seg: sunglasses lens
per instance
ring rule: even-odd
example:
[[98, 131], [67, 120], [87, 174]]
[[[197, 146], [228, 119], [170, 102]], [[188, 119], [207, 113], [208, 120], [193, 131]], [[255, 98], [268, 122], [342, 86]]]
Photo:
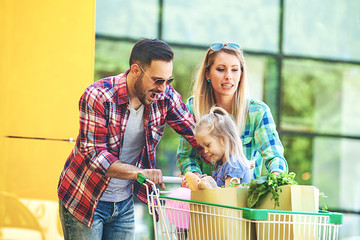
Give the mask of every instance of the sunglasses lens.
[[214, 51], [221, 49], [224, 45], [223, 43], [215, 43], [211, 45], [210, 48]]
[[174, 78], [172, 77], [167, 80], [161, 79], [157, 79], [154, 83], [158, 85], [163, 85], [165, 81], [167, 86], [168, 85], [169, 85], [173, 82]]
[[161, 79], [157, 79], [155, 82], [155, 84], [160, 85], [161, 85], [167, 80]]
[[238, 44], [234, 43], [228, 43], [227, 46], [231, 47], [229, 48], [238, 49], [236, 50], [240, 49], [240, 46]]
[[170, 85], [174, 80], [174, 78], [172, 77], [167, 80], [167, 85]]

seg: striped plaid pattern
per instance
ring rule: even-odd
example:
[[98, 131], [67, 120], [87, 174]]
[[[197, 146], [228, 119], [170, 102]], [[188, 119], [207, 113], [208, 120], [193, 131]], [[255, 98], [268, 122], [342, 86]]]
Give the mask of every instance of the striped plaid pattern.
[[[126, 78], [127, 72], [120, 75], [99, 80], [89, 86], [81, 97], [79, 104], [80, 116], [80, 129], [76, 144], [66, 162], [58, 183], [58, 196], [68, 210], [81, 222], [91, 228], [94, 212], [98, 201], [108, 185], [110, 180], [105, 174], [110, 165], [119, 158], [121, 154], [124, 134], [129, 115], [128, 96], [126, 85]], [[162, 136], [165, 124], [169, 125], [178, 133], [182, 135], [204, 156], [203, 150], [197, 144], [192, 132], [195, 120], [182, 101], [180, 96], [170, 84], [164, 93], [158, 94], [157, 100], [151, 105], [144, 107], [144, 127], [146, 135], [146, 144], [141, 153], [136, 165], [142, 169], [155, 167], [155, 149]], [[134, 186], [134, 193], [143, 203], [147, 202], [145, 188], [136, 182]]]
[[[288, 170], [287, 162], [284, 157], [284, 149], [278, 135], [274, 121], [269, 108], [264, 102], [252, 99], [249, 104], [249, 111], [246, 125], [241, 135], [241, 139], [243, 143], [243, 152], [248, 160], [255, 160], [255, 167], [252, 171], [251, 177], [255, 179], [261, 175], [263, 164], [265, 165], [267, 171], [272, 172], [287, 172]], [[180, 143], [177, 152], [177, 166], [184, 175], [187, 172], [195, 172], [204, 173], [211, 175], [213, 170], [213, 166], [201, 160], [198, 156], [196, 152], [188, 142], [182, 137], [180, 137]], [[193, 113], [193, 99], [191, 96], [187, 101], [186, 105], [190, 112]]]

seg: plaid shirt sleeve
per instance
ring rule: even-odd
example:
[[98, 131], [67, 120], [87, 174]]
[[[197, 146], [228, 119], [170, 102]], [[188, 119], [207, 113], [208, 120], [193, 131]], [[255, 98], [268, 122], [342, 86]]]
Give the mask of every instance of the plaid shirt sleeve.
[[[180, 140], [179, 145], [177, 151], [177, 166], [183, 175], [187, 172], [194, 172], [205, 173], [211, 176], [213, 168], [211, 164], [205, 161], [201, 160], [202, 159], [198, 156], [197, 152], [191, 145], [184, 137], [180, 136]], [[190, 113], [193, 114], [193, 98], [191, 97], [187, 100], [186, 106]]]
[[203, 148], [197, 144], [195, 137], [193, 133], [193, 129], [195, 125], [195, 119], [191, 112], [190, 112], [186, 106], [181, 100], [180, 94], [175, 91], [170, 99], [170, 102], [167, 113], [167, 121], [168, 125], [174, 129], [189, 145], [189, 146], [200, 161], [200, 159], [206, 159], [206, 155]]
[[88, 166], [89, 170], [96, 172], [102, 175], [104, 175], [112, 163], [119, 159], [108, 151], [107, 143], [108, 129], [107, 127], [106, 110], [103, 96], [110, 93], [105, 91], [101, 92], [101, 88], [89, 87], [82, 96], [79, 103], [80, 109], [80, 150]]
[[[110, 110], [110, 102], [113, 102], [115, 98], [119, 99], [113, 86], [117, 78], [112, 76], [112, 78], [104, 79], [98, 81], [89, 86], [81, 97], [79, 102], [80, 120], [80, 128], [78, 137], [75, 145], [65, 164], [59, 180], [58, 189], [58, 196], [66, 208], [81, 222], [90, 227], [91, 227], [97, 202], [110, 180], [110, 178], [104, 176], [111, 163], [118, 159], [116, 156], [116, 147], [111, 146], [112, 142], [120, 143], [114, 140], [119, 138], [117, 134], [110, 133], [109, 126]], [[126, 89], [125, 77], [123, 77], [122, 88]], [[113, 114], [118, 118], [121, 112], [114, 108], [117, 114]]]
[[259, 177], [261, 174], [262, 161], [269, 172], [288, 172], [288, 167], [287, 162], [284, 157], [284, 149], [280, 140], [277, 132], [275, 123], [269, 108], [265, 103], [257, 101], [251, 100], [249, 112], [251, 124], [254, 128], [253, 130], [251, 148], [253, 149], [253, 153], [259, 152], [260, 154], [256, 160], [255, 168], [253, 172], [253, 178]]

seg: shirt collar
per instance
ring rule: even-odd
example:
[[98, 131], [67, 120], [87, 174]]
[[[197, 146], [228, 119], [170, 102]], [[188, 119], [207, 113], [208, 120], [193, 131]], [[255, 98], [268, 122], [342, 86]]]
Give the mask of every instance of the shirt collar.
[[126, 72], [119, 75], [117, 76], [119, 77], [118, 84], [119, 84], [118, 91], [118, 103], [121, 104], [125, 104], [129, 102], [128, 92], [126, 78], [127, 80], [127, 76], [130, 70], [129, 68]]

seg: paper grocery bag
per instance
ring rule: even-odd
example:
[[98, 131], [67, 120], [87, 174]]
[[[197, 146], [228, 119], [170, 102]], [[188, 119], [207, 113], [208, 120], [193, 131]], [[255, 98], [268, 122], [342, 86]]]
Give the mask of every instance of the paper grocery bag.
[[191, 191], [191, 200], [199, 201], [204, 202], [224, 205], [228, 206], [239, 207], [247, 207], [247, 196], [248, 188], [218, 188], [216, 189], [210, 189], [194, 191]]
[[280, 187], [281, 191], [279, 191], [279, 207], [275, 207], [275, 201], [271, 199], [273, 194], [269, 193], [259, 205], [256, 209], [280, 210], [289, 211], [293, 211], [308, 212], [317, 213], [319, 209], [319, 191], [316, 187], [312, 186], [304, 185], [286, 185]]
[[[246, 207], [247, 201], [247, 193], [248, 189], [244, 188], [220, 188], [216, 189], [211, 189], [195, 191], [191, 191], [191, 200], [203, 202], [203, 204], [190, 203], [189, 240], [204, 240], [221, 239], [225, 240], [230, 239], [254, 239], [255, 235], [255, 228], [251, 226], [251, 221], [243, 218], [242, 214], [242, 210], [231, 208], [232, 207]], [[219, 204], [217, 205], [210, 205], [212, 204]], [[226, 206], [231, 206], [230, 208]]]
[[[307, 218], [302, 215], [293, 214], [283, 215], [275, 215], [270, 215], [267, 223], [257, 223], [256, 225], [257, 239], [266, 240], [274, 239], [305, 240], [318, 239], [318, 231], [315, 223], [315, 219], [309, 214]], [[307, 213], [317, 213], [319, 209], [319, 191], [315, 186], [295, 185], [286, 185], [279, 188], [283, 191], [279, 191], [279, 207], [276, 207], [275, 210], [286, 211], [291, 211]], [[274, 210], [275, 202], [271, 199], [273, 194], [269, 193], [259, 205], [257, 208], [262, 209]], [[296, 224], [300, 222], [306, 222], [310, 224]]]

